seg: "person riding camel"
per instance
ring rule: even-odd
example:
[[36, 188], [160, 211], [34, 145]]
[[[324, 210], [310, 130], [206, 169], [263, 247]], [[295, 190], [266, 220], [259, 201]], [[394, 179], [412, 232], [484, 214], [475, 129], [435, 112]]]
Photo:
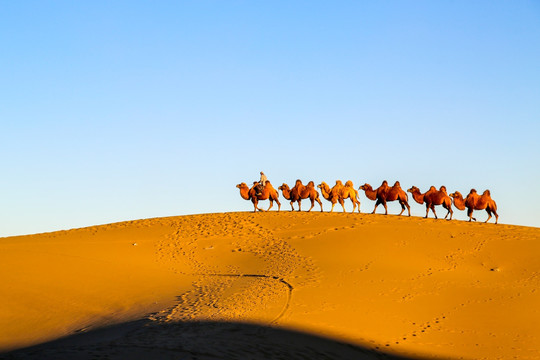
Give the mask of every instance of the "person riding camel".
[[256, 195], [261, 195], [264, 188], [268, 180], [265, 174], [261, 171], [260, 174], [260, 178], [259, 183], [256, 188]]

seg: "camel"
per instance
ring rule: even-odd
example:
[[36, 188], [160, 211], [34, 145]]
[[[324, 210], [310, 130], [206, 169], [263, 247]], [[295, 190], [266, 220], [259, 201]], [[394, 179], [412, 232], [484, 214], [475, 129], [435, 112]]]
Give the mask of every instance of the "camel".
[[[241, 197], [246, 200], [251, 200], [254, 206], [254, 212], [258, 211], [269, 211], [273, 206], [273, 202], [276, 201], [278, 205], [278, 211], [280, 211], [280, 207], [281, 205], [278, 199], [279, 195], [277, 191], [273, 187], [269, 181], [266, 181], [266, 184], [263, 189], [261, 194], [257, 195], [255, 187], [257, 186], [258, 182], [254, 182], [251, 188], [248, 187], [246, 183], [242, 182], [242, 183], [235, 186], [239, 188]], [[270, 200], [270, 204], [269, 209], [265, 210], [258, 208], [258, 200]]]
[[[291, 190], [289, 186], [285, 183], [282, 184], [282, 185], [278, 187], [278, 190], [281, 190], [283, 197], [287, 200], [291, 200]], [[290, 203], [291, 207], [291, 211], [294, 211], [294, 209], [293, 205], [294, 201], [291, 201]]]
[[421, 204], [426, 203], [426, 213], [425, 218], [428, 218], [429, 210], [431, 209], [436, 219], [437, 217], [435, 210], [435, 205], [442, 205], [448, 211], [445, 217], [445, 220], [450, 214], [450, 218], [448, 220], [452, 220], [453, 212], [451, 207], [452, 203], [452, 199], [448, 195], [445, 186], [441, 186], [440, 190], [436, 190], [435, 186], [431, 186], [427, 192], [423, 194], [420, 191], [416, 186], [412, 186], [408, 191], [412, 194], [413, 198], [417, 203]]
[[297, 201], [299, 207], [298, 211], [301, 211], [301, 200], [309, 198], [311, 202], [311, 206], [308, 212], [309, 212], [313, 209], [315, 201], [317, 201], [321, 208], [321, 212], [323, 211], [322, 204], [321, 200], [319, 198], [319, 194], [315, 187], [314, 182], [310, 181], [305, 187], [300, 180], [296, 180], [295, 186], [290, 190], [287, 184], [283, 183], [278, 189], [282, 191], [283, 196], [288, 200], [290, 200], [292, 211], [294, 211], [293, 203]]
[[360, 202], [358, 199], [358, 193], [356, 189], [354, 189], [352, 181], [348, 180], [344, 186], [340, 180], [336, 180], [336, 183], [332, 189], [324, 182], [323, 182], [316, 187], [321, 188], [321, 192], [324, 198], [332, 203], [331, 212], [332, 212], [336, 203], [339, 202], [343, 208], [343, 212], [346, 212], [344, 204], [344, 199], [350, 198], [353, 205], [353, 213], [358, 206], [358, 212], [360, 212]]
[[402, 210], [399, 215], [402, 215], [406, 207], [408, 211], [408, 216], [410, 216], [410, 207], [408, 203], [408, 196], [406, 192], [401, 189], [399, 181], [398, 181], [391, 187], [388, 186], [388, 182], [384, 180], [379, 188], [375, 190], [367, 183], [359, 187], [359, 189], [364, 190], [365, 194], [368, 199], [376, 201], [375, 207], [371, 214], [374, 214], [379, 204], [383, 204], [385, 211], [385, 215], [387, 215], [387, 201], [393, 201], [398, 200], [398, 201], [402, 208]]
[[491, 198], [489, 190], [485, 190], [483, 194], [479, 196], [475, 189], [471, 189], [470, 192], [464, 200], [463, 196], [457, 191], [449, 195], [454, 199], [454, 206], [460, 210], [468, 209], [467, 214], [469, 218], [469, 222], [472, 220], [476, 221], [476, 218], [472, 217], [473, 211], [476, 210], [486, 210], [488, 214], [488, 218], [485, 222], [487, 223], [492, 216], [492, 212], [495, 216], [495, 225], [498, 221], [497, 207], [496, 202]]

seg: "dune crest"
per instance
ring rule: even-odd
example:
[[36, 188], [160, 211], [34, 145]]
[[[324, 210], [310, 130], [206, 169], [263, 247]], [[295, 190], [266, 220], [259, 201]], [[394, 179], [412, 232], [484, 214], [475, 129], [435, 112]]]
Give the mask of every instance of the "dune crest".
[[[540, 265], [535, 258], [540, 250], [540, 229], [523, 227], [364, 214], [272, 212], [208, 214], [143, 220], [44, 234], [0, 239], [0, 266], [7, 287], [0, 299], [0, 351], [14, 350], [74, 334], [83, 334], [105, 326], [145, 319], [144, 325], [115, 332], [114, 341], [100, 339], [109, 355], [122, 353], [121, 343], [131, 343], [144, 337], [145, 345], [161, 352], [171, 341], [186, 342], [187, 327], [197, 337], [197, 323], [227, 332], [228, 327], [214, 324], [249, 324], [311, 334], [361, 347], [367, 358], [376, 358], [379, 351], [414, 358], [540, 358], [540, 313], [535, 309], [540, 301]], [[13, 353], [39, 356], [52, 349], [44, 346]], [[232, 326], [238, 331], [253, 331], [254, 327]], [[93, 348], [79, 345], [79, 355]]]

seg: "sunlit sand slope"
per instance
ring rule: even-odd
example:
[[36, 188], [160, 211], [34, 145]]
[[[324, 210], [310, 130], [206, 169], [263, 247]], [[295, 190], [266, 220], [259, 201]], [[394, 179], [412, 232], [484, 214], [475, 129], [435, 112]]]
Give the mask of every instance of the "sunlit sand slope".
[[[97, 346], [87, 339], [74, 345], [50, 346], [13, 353], [38, 358], [44, 354], [61, 358], [92, 356], [123, 357], [138, 346], [146, 350], [145, 356], [169, 356], [170, 352], [211, 355], [216, 350], [211, 341], [200, 341], [213, 331], [231, 357], [257, 358], [241, 351], [266, 351], [271, 358], [273, 348], [285, 358], [294, 354], [287, 343], [275, 340], [294, 336], [274, 331], [293, 331], [307, 337], [296, 342], [294, 352], [330, 352], [324, 354], [355, 358], [347, 352], [354, 350], [330, 342], [354, 344], [369, 358], [376, 358], [381, 352], [415, 358], [518, 359], [540, 359], [540, 229], [514, 226], [364, 214], [271, 212], [267, 213], [225, 213], [143, 220], [54, 233], [0, 239], [0, 269], [3, 287], [0, 297], [0, 350], [11, 350], [73, 334], [94, 335], [102, 345]], [[93, 330], [112, 324], [119, 325], [98, 336]], [[323, 351], [309, 345], [309, 341], [319, 344], [330, 341]], [[260, 329], [272, 325], [272, 334]]]

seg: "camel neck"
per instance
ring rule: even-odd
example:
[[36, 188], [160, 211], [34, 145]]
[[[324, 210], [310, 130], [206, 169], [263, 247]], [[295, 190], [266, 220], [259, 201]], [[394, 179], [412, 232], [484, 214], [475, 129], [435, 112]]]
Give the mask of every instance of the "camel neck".
[[240, 191], [241, 196], [243, 199], [248, 200], [250, 199], [249, 188], [245, 187], [246, 188], [241, 188]]
[[377, 192], [371, 188], [363, 190], [365, 191], [365, 193], [366, 197], [371, 200], [376, 200], [377, 196]]
[[329, 198], [330, 200], [330, 188], [329, 190], [328, 186], [321, 186], [321, 192], [324, 198], [328, 200]]
[[282, 193], [285, 199], [290, 200], [290, 190], [284, 189], [283, 188]]
[[464, 210], [466, 206], [465, 205], [465, 199], [464, 201], [463, 197], [454, 197], [453, 202], [454, 200], [454, 206], [460, 210]]
[[426, 194], [422, 194], [419, 190], [416, 190], [412, 192], [411, 193], [415, 201], [419, 204], [423, 204], [424, 200], [424, 195]]

